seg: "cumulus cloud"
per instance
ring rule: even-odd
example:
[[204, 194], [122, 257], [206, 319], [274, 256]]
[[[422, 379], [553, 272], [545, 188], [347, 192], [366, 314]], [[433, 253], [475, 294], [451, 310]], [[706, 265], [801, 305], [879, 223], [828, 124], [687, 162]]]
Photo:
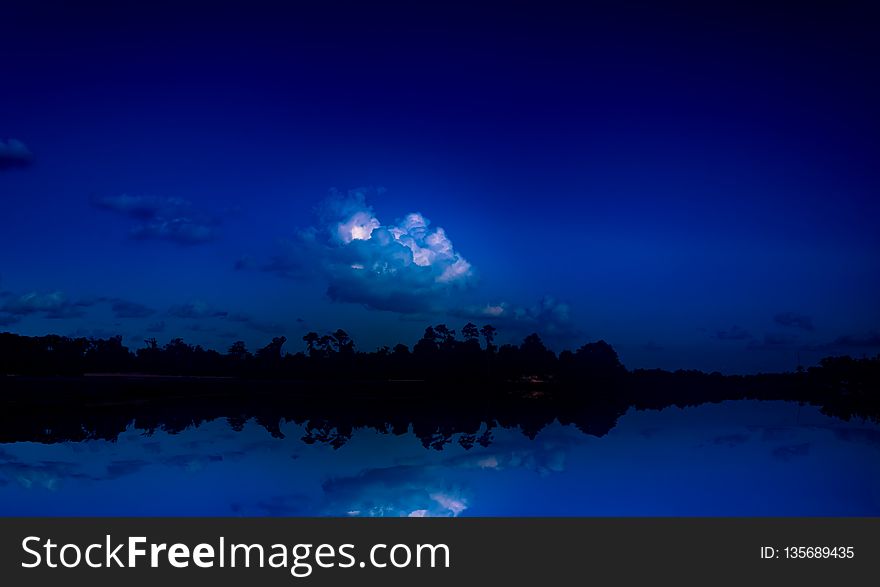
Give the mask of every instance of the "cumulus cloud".
[[384, 223], [377, 218], [371, 206], [367, 204], [364, 190], [354, 190], [344, 194], [334, 193], [317, 208], [321, 226], [301, 230], [293, 240], [281, 243], [282, 250], [264, 269], [290, 277], [296, 277], [316, 274], [328, 281], [327, 294], [333, 301], [357, 303], [373, 309], [410, 313], [437, 310], [439, 301], [451, 292], [469, 287], [475, 280], [474, 268], [455, 248], [447, 232], [441, 227], [433, 227], [429, 219], [417, 212], [411, 212], [395, 223]]
[[124, 194], [119, 196], [110, 196], [97, 199], [93, 203], [98, 208], [124, 215], [136, 221], [130, 232], [130, 236], [135, 239], [148, 239], [165, 240], [186, 245], [200, 244], [212, 240], [217, 236], [216, 221], [205, 215], [193, 211], [191, 203], [184, 199], [152, 196], [135, 196]]
[[790, 312], [783, 312], [775, 315], [774, 318], [775, 323], [782, 326], [802, 329], [808, 331], [812, 331], [814, 328], [811, 316]]
[[344, 193], [334, 192], [316, 207], [317, 224], [298, 230], [294, 237], [277, 243], [276, 253], [268, 263], [258, 264], [249, 257], [242, 257], [235, 265], [236, 269], [245, 270], [254, 267], [291, 279], [324, 281], [328, 298], [337, 302], [359, 304], [369, 309], [394, 312], [412, 319], [429, 321], [442, 316], [491, 323], [513, 336], [537, 330], [552, 343], [566, 343], [578, 335], [571, 325], [569, 305], [548, 296], [531, 306], [504, 301], [473, 303], [480, 295], [476, 288], [477, 273], [474, 267], [454, 244], [450, 234], [443, 227], [434, 225], [420, 212], [411, 212], [392, 223], [382, 222], [367, 201], [367, 190], [359, 189]]
[[0, 170], [9, 169], [19, 167], [25, 167], [31, 164], [33, 158], [32, 154], [25, 144], [18, 140], [11, 138], [7, 140], [0, 140]]

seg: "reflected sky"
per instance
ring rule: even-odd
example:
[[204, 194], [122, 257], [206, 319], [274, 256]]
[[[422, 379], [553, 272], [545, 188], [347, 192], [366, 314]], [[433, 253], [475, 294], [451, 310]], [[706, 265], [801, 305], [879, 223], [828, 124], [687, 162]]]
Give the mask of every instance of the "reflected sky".
[[607, 435], [597, 438], [556, 423], [545, 428], [532, 441], [515, 430], [492, 428], [492, 444], [466, 449], [454, 441], [440, 450], [427, 449], [411, 434], [397, 436], [359, 429], [343, 447], [303, 443], [304, 427], [291, 423], [281, 425], [285, 438], [274, 438], [262, 427], [250, 421], [238, 433], [221, 419], [175, 434], [158, 431], [149, 436], [131, 427], [114, 442], [92, 441], [51, 444], [19, 443], [0, 445], [0, 515], [392, 516], [751, 515], [880, 515], [880, 426], [860, 421], [846, 422], [820, 414], [817, 408], [782, 402], [734, 401], [682, 409], [673, 407], [658, 411], [629, 411]]

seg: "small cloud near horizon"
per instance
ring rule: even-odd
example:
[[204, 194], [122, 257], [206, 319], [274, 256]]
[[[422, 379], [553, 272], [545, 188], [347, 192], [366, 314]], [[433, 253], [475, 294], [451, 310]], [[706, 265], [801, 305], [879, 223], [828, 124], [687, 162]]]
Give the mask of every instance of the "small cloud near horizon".
[[784, 312], [778, 313], [774, 316], [774, 322], [781, 326], [796, 328], [808, 331], [813, 331], [814, 329], [812, 319], [810, 316], [793, 312]]
[[856, 334], [842, 335], [827, 343], [805, 347], [805, 350], [822, 351], [846, 351], [859, 350], [880, 349], [880, 331], [873, 330], [866, 333]]

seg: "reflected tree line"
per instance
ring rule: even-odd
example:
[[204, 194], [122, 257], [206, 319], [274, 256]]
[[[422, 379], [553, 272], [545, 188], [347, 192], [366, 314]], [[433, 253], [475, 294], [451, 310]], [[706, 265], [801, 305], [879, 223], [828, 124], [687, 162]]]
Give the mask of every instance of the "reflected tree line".
[[[252, 419], [280, 438], [284, 421], [304, 425], [303, 442], [342, 447], [358, 428], [391, 434], [415, 434], [426, 447], [440, 449], [454, 441], [467, 448], [490, 444], [495, 427], [518, 429], [531, 438], [553, 421], [573, 425], [586, 434], [604, 436], [628, 409], [658, 409], [740, 399], [795, 401], [819, 406], [824, 413], [846, 419], [857, 417], [880, 422], [880, 358], [827, 357], [817, 366], [788, 373], [731, 376], [697, 371], [626, 370], [611, 346], [602, 340], [556, 354], [547, 348], [536, 333], [526, 337], [520, 345], [495, 345], [496, 330], [490, 324], [480, 328], [469, 322], [460, 335], [443, 325], [429, 327], [412, 349], [402, 344], [361, 353], [344, 330], [320, 335], [312, 331], [304, 336], [302, 352], [284, 353], [285, 338], [280, 336], [252, 354], [240, 341], [223, 354], [174, 339], [161, 347], [153, 338], [132, 353], [119, 338], [97, 339], [0, 334], [0, 415], [0, 442], [32, 441], [45, 442], [114, 439], [132, 424], [146, 433], [163, 430], [173, 433], [217, 419], [226, 419], [236, 430]], [[115, 375], [109, 377], [81, 376], [100, 373]]]

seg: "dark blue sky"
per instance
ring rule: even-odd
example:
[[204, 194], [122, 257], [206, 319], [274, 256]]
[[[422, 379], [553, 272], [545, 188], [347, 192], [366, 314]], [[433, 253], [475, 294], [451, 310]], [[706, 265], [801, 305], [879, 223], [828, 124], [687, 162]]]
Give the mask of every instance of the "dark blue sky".
[[163, 342], [174, 336], [222, 350], [239, 338], [254, 348], [283, 333], [295, 352], [305, 331], [346, 328], [362, 350], [416, 340], [428, 323], [496, 323], [503, 343], [537, 329], [557, 349], [604, 337], [630, 367], [698, 368], [734, 372], [792, 368], [829, 353], [872, 354], [880, 350], [880, 111], [880, 53], [875, 16], [858, 3], [802, 11], [737, 5], [688, 8], [646, 3], [603, 3], [579, 8], [519, 3], [493, 8], [449, 3], [440, 8], [312, 3], [113, 3], [38, 2], [3, 3], [0, 35], [0, 329], [31, 334], [122, 335], [131, 347], [150, 335]]

